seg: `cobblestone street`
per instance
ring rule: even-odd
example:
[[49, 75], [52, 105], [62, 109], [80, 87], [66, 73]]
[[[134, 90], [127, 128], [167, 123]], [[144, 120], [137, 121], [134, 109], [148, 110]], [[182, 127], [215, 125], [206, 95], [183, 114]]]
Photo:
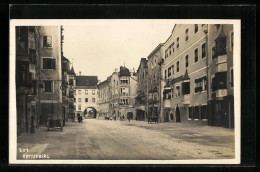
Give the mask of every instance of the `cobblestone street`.
[[[34, 134], [25, 133], [18, 137], [17, 154], [17, 159], [23, 159], [24, 155], [46, 154], [51, 159], [60, 159], [105, 160], [161, 160], [206, 159], [230, 159], [234, 158], [234, 130], [225, 128], [197, 125], [190, 123], [167, 123], [149, 124], [144, 121], [112, 121], [92, 119], [86, 119], [81, 123], [67, 123], [62, 132], [58, 129], [53, 129], [49, 131], [43, 126], [36, 130]], [[24, 149], [28, 148], [28, 152], [23, 153], [18, 150]]]

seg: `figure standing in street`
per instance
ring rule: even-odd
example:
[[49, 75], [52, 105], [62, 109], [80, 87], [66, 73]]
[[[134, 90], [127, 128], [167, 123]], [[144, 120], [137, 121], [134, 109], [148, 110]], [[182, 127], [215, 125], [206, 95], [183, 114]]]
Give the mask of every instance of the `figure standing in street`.
[[114, 113], [114, 119], [116, 122], [116, 115]]
[[180, 119], [181, 121], [180, 116], [180, 111], [177, 103], [176, 112], [176, 122], [181, 122]]

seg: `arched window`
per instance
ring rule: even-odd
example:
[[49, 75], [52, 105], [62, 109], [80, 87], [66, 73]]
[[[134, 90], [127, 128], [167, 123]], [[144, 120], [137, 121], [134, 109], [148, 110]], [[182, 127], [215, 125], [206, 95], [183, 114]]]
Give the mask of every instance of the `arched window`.
[[173, 113], [171, 113], [170, 116], [171, 120], [173, 120]]

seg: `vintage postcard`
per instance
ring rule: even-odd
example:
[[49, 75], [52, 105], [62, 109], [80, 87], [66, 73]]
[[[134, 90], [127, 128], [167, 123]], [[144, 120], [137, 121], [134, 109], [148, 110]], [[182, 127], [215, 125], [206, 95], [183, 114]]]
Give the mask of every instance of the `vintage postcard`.
[[24, 20], [12, 19], [10, 23], [10, 63], [9, 142], [9, 164], [16, 164], [240, 164], [240, 144], [241, 130], [240, 125], [241, 113], [240, 91], [241, 25], [240, 20], [221, 20], [125, 19], [59, 20]]

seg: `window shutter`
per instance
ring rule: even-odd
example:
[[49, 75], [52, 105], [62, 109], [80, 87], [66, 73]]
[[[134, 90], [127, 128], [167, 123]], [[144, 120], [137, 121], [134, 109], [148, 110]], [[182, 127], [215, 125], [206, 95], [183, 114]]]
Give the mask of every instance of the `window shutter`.
[[52, 63], [51, 66], [52, 64], [52, 69], [56, 69], [56, 59], [52, 59]]

